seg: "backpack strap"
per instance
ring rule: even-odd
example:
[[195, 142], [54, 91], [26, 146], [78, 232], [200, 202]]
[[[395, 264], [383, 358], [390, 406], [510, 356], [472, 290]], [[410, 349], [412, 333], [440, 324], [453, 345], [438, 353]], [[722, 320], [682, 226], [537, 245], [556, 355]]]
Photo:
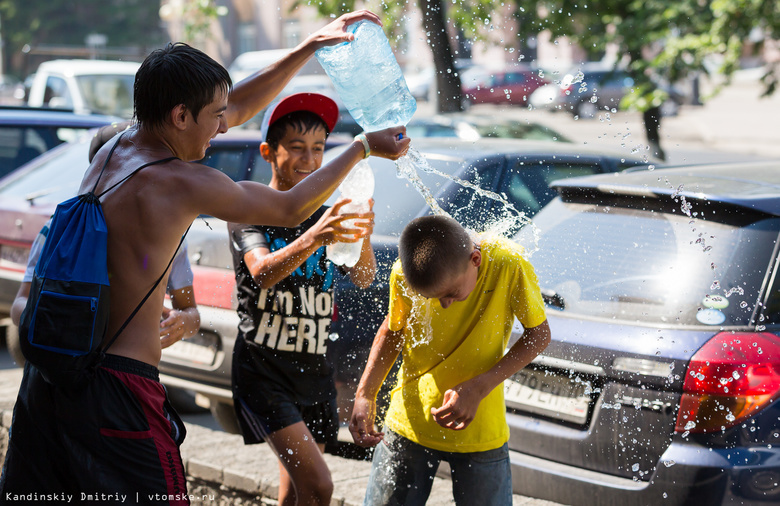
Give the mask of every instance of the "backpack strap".
[[[145, 163], [136, 169], [128, 175], [117, 182], [104, 191], [97, 195], [96, 195], [98, 199], [118, 186], [129, 179], [141, 170], [149, 166], [159, 164], [165, 163], [170, 161], [178, 159], [178, 157], [172, 156], [162, 159], [160, 159]], [[101, 172], [102, 175], [102, 169]]]
[[[181, 238], [179, 244], [165, 269], [158, 279], [118, 330], [101, 350], [101, 354], [104, 354], [115, 341], [159, 285], [167, 272], [181, 247], [190, 228], [189, 226]], [[111, 149], [102, 167], [95, 184], [90, 194], [95, 195], [93, 198], [99, 199], [107, 193], [129, 179], [141, 170], [149, 166], [168, 162], [179, 158], [173, 156], [148, 162], [138, 167], [125, 177], [97, 195], [94, 194], [101, 177], [114, 151], [127, 131], [126, 129], [119, 137]]]
[[178, 246], [163, 272], [141, 301], [101, 351], [101, 353], [105, 353], [108, 349], [115, 341], [121, 333], [126, 327], [159, 285], [162, 280], [169, 269], [183, 243], [191, 225], [190, 225], [181, 238]]
[[121, 139], [127, 131], [127, 129], [120, 134], [118, 139], [112, 147], [103, 165], [93, 188], [90, 193], [94, 194], [101, 177], [114, 151], [118, 145]]
[[[141, 170], [149, 166], [168, 162], [179, 158], [175, 156], [164, 158], [143, 164], [128, 175], [105, 190], [96, 196], [98, 199], [132, 177], [134, 175]], [[119, 136], [119, 137], [112, 147], [102, 167], [94, 186], [90, 193], [94, 194], [104, 171], [114, 151], [120, 142], [122, 137], [126, 134], [128, 130], [124, 130]]]

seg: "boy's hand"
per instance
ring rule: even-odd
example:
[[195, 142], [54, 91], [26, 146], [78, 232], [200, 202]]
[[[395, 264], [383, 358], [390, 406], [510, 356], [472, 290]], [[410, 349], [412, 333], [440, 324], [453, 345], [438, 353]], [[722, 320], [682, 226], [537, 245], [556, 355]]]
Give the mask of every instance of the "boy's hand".
[[454, 430], [460, 430], [464, 429], [473, 421], [480, 403], [483, 397], [478, 393], [478, 389], [474, 388], [468, 388], [466, 383], [462, 383], [452, 389], [448, 389], [444, 394], [443, 403], [440, 408], [432, 408], [431, 413], [435, 421], [443, 427]]
[[161, 348], [164, 349], [174, 344], [184, 338], [185, 328], [184, 313], [181, 311], [163, 306], [162, 315], [162, 320], [160, 324], [160, 332]]
[[371, 447], [376, 445], [383, 440], [384, 433], [376, 431], [374, 427], [374, 423], [376, 414], [376, 405], [375, 401], [360, 397], [356, 397], [349, 426], [349, 430], [355, 443], [362, 447]]
[[406, 134], [406, 129], [403, 125], [374, 132], [365, 133], [371, 151], [371, 155], [395, 160], [405, 155], [409, 148], [410, 140]]
[[322, 28], [313, 33], [309, 38], [314, 44], [315, 49], [354, 40], [354, 34], [347, 32], [346, 27], [359, 21], [366, 20], [373, 22], [381, 26], [381, 20], [377, 15], [368, 10], [361, 10], [353, 12], [346, 13]]
[[[328, 245], [339, 242], [350, 243], [354, 243], [361, 239], [370, 235], [373, 231], [374, 215], [373, 211], [362, 213], [342, 213], [341, 208], [345, 205], [351, 202], [352, 200], [342, 197], [329, 209], [327, 210], [313, 227], [309, 231], [321, 245]], [[344, 220], [359, 220], [350, 227], [344, 227]], [[369, 204], [373, 207], [373, 199]]]

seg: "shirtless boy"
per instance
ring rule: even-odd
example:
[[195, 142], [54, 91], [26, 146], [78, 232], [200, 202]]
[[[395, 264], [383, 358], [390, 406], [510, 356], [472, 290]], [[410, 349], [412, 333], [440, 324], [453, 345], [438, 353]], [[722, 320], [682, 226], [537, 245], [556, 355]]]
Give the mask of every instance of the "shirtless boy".
[[[146, 168], [104, 196], [102, 204], [108, 228], [108, 266], [111, 283], [111, 309], [107, 335], [111, 337], [164, 270], [189, 224], [202, 213], [228, 221], [294, 227], [316, 211], [365, 152], [362, 142], [356, 141], [341, 155], [289, 191], [281, 192], [255, 182], [234, 182], [218, 170], [190, 162], [202, 159], [212, 137], [253, 117], [275, 97], [318, 48], [352, 40], [345, 26], [363, 19], [379, 23], [377, 15], [365, 10], [341, 16], [303, 41], [283, 59], [232, 87], [227, 70], [203, 53], [184, 44], [173, 44], [149, 55], [137, 72], [134, 89], [137, 126], [101, 148], [84, 176], [80, 192], [91, 190], [112, 146], [118, 142], [97, 188], [98, 193], [146, 162], [174, 156], [179, 159]], [[94, 380], [81, 391], [66, 391], [46, 382], [34, 367], [27, 365], [17, 401], [0, 491], [0, 497], [21, 497], [25, 494], [111, 494], [150, 504], [185, 504], [189, 503], [179, 448], [185, 428], [167, 401], [156, 370], [161, 356], [159, 322], [166, 282], [162, 282], [114, 343]], [[410, 145], [403, 126], [366, 134], [371, 154], [392, 159], [402, 156]]]

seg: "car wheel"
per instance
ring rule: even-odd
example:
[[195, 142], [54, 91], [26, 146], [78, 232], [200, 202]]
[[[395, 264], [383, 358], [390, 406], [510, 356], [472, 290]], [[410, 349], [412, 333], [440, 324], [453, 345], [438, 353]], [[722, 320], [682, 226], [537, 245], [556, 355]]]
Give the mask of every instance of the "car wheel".
[[598, 113], [598, 108], [597, 104], [590, 101], [591, 100], [587, 100], [578, 104], [575, 110], [579, 118], [586, 119], [590, 119], [595, 118]]
[[240, 434], [240, 430], [238, 420], [237, 420], [233, 406], [227, 403], [212, 401], [210, 409], [213, 417], [217, 420], [222, 429], [231, 434]]
[[5, 329], [6, 343], [10, 356], [19, 367], [24, 367], [26, 360], [21, 350], [19, 339], [19, 335], [17, 326], [11, 323], [4, 327]]

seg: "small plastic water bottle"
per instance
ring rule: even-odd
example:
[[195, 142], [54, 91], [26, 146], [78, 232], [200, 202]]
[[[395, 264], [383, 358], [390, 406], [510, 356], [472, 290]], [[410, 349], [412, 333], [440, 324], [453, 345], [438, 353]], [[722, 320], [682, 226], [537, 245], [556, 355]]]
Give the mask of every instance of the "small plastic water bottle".
[[[368, 212], [370, 207], [368, 201], [372, 197], [374, 189], [374, 176], [371, 168], [366, 160], [360, 160], [342, 182], [339, 189], [342, 196], [349, 198], [351, 202], [341, 207], [341, 214], [360, 212]], [[333, 263], [347, 267], [353, 267], [359, 261], [364, 239], [354, 243], [334, 243], [326, 247], [326, 255]], [[345, 227], [352, 227], [355, 220], [345, 220], [343, 223]]]
[[393, 54], [388, 40], [380, 26], [370, 21], [359, 21], [346, 28], [356, 36], [353, 41], [321, 48], [315, 52], [315, 56], [332, 81], [341, 99], [354, 119], [365, 131], [370, 132], [400, 125], [406, 125], [416, 111], [417, 104], [410, 92], [401, 70]]

